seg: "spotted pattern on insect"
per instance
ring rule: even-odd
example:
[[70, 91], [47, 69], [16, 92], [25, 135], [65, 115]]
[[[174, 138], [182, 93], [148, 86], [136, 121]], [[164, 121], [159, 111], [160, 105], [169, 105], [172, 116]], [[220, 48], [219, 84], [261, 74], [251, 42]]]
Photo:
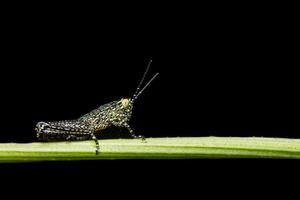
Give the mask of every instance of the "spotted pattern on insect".
[[129, 132], [133, 138], [139, 138], [144, 139], [144, 137], [139, 135], [135, 135], [129, 124], [130, 119], [132, 114], [133, 105], [135, 101], [138, 97], [147, 87], [158, 75], [158, 73], [155, 74], [141, 90], [140, 88], [150, 67], [151, 61], [150, 61], [142, 78], [132, 98], [123, 98], [118, 101], [113, 101], [109, 103], [105, 104], [75, 120], [68, 120], [52, 122], [38, 122], [36, 126], [37, 137], [39, 140], [43, 140], [48, 141], [61, 139], [64, 140], [82, 140], [93, 139], [96, 144], [96, 155], [99, 151], [99, 143], [95, 135], [98, 132], [112, 126], [127, 128]]
[[[121, 127], [126, 127], [128, 124], [131, 117], [132, 111], [132, 104], [129, 99], [122, 99], [119, 101], [114, 101], [110, 103], [103, 105], [78, 119], [81, 122], [88, 125], [91, 129], [93, 131], [99, 131], [107, 128], [112, 125], [114, 126]], [[124, 101], [128, 102], [124, 107]]]

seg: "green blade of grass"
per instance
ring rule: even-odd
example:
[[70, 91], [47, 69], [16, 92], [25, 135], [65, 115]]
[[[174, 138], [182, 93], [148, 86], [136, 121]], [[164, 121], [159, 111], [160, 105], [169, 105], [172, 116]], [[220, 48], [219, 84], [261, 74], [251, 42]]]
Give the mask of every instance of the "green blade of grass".
[[177, 138], [147, 138], [146, 142], [136, 139], [122, 139], [100, 140], [100, 155], [95, 155], [95, 143], [92, 141], [66, 142], [22, 143], [0, 143], [0, 162], [24, 162], [41, 161], [64, 160], [86, 160], [109, 159], [184, 159], [207, 158], [285, 158], [300, 159], [300, 139], [267, 138], [243, 137], [185, 137]]

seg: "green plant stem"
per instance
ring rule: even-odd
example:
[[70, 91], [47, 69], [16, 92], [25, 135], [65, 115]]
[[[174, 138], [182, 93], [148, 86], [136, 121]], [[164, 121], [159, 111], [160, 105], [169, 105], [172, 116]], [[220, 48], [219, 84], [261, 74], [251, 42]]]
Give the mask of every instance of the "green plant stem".
[[100, 140], [100, 155], [95, 155], [95, 143], [92, 141], [66, 142], [12, 143], [4, 143], [0, 144], [0, 162], [24, 162], [41, 161], [64, 160], [86, 160], [109, 159], [183, 159], [206, 158], [291, 158], [296, 159], [300, 158], [300, 139], [266, 138], [244, 137], [191, 137], [179, 138], [147, 138], [145, 143], [138, 139], [122, 139]]

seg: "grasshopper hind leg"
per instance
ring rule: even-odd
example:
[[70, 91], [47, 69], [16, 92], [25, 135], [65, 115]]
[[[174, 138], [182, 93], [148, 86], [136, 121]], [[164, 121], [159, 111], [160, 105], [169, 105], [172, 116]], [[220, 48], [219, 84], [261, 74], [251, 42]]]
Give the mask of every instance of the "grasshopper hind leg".
[[91, 137], [89, 135], [85, 136], [70, 135], [66, 137], [66, 140], [69, 141], [78, 141], [87, 140]]
[[93, 133], [89, 133], [89, 135], [80, 136], [76, 135], [69, 135], [66, 139], [66, 140], [71, 141], [79, 141], [86, 140], [90, 139], [90, 138], [94, 140], [96, 145], [96, 155], [100, 154], [99, 153], [100, 148], [98, 140], [94, 134]]

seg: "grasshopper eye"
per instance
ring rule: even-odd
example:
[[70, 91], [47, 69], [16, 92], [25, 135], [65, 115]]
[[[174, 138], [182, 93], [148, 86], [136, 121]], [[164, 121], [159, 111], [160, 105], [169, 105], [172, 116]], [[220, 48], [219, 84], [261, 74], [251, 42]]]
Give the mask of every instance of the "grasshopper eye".
[[129, 103], [129, 99], [122, 99], [121, 102], [124, 108], [125, 106], [125, 108], [128, 107]]
[[48, 125], [50, 124], [48, 124], [44, 122], [38, 122], [36, 126], [36, 131], [41, 131], [50, 126]]

